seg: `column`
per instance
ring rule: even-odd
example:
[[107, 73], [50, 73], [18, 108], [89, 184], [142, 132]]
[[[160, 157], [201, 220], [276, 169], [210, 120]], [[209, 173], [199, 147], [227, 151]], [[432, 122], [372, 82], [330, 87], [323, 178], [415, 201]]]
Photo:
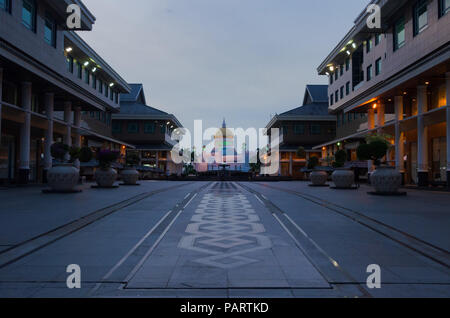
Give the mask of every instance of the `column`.
[[373, 130], [375, 127], [375, 110], [373, 108], [369, 108], [368, 111], [368, 128], [369, 130]]
[[44, 183], [48, 182], [47, 181], [47, 174], [48, 170], [52, 168], [52, 163], [53, 159], [51, 155], [51, 147], [53, 143], [53, 127], [54, 121], [53, 123], [54, 105], [54, 93], [46, 93], [44, 101], [45, 105], [45, 109], [46, 113], [48, 126], [47, 127], [44, 144]]
[[428, 143], [427, 128], [425, 127], [423, 114], [427, 111], [427, 86], [421, 85], [417, 87], [418, 114], [417, 125], [417, 144], [418, 152], [417, 156], [418, 168], [418, 184], [420, 187], [424, 187], [428, 186]]
[[446, 113], [446, 139], [447, 141], [446, 143], [447, 169], [446, 173], [447, 177], [447, 186], [450, 190], [450, 72], [446, 73], [446, 102], [447, 106]]
[[378, 126], [379, 127], [378, 132], [380, 135], [382, 132], [382, 128], [385, 124], [385, 105], [381, 104], [382, 105], [379, 105], [377, 110]]
[[159, 169], [159, 151], [156, 151], [156, 168]]
[[289, 161], [290, 159], [289, 166], [289, 173], [292, 178], [293, 174], [293, 154], [292, 152], [288, 153], [290, 154]]
[[1, 123], [2, 125], [2, 88], [3, 74], [3, 70], [4, 69], [0, 68], [0, 145], [1, 143], [2, 127]]
[[404, 177], [405, 173], [404, 166], [404, 133], [401, 131], [400, 122], [403, 118], [404, 111], [403, 100], [403, 96], [395, 96], [394, 100], [395, 108], [396, 121], [395, 126], [395, 154], [396, 168], [402, 175], [402, 182], [404, 185]]
[[[64, 136], [64, 144], [68, 145], [70, 148], [72, 145], [71, 129], [72, 113], [72, 103], [70, 102], [65, 102], [64, 105], [64, 120], [66, 123], [66, 133]], [[66, 160], [68, 160], [70, 155], [66, 155]]]
[[[375, 112], [374, 108], [369, 108], [368, 111], [368, 130], [370, 131], [374, 129], [375, 127]], [[368, 163], [369, 183], [370, 181], [370, 174], [373, 170], [373, 164], [371, 160], [369, 160]]]
[[23, 82], [21, 86], [22, 106], [25, 112], [24, 123], [21, 124], [20, 129], [20, 150], [19, 173], [19, 184], [27, 184], [29, 180], [30, 168], [30, 150], [31, 128], [31, 116], [32, 90], [32, 86], [31, 82]]
[[[75, 107], [74, 110], [74, 126], [76, 131], [75, 132], [75, 139], [74, 146], [78, 148], [82, 147], [81, 146], [81, 141], [80, 130], [79, 130], [81, 126], [81, 107]], [[80, 162], [78, 158], [77, 160], [75, 160], [74, 164], [77, 169], [80, 169]]]

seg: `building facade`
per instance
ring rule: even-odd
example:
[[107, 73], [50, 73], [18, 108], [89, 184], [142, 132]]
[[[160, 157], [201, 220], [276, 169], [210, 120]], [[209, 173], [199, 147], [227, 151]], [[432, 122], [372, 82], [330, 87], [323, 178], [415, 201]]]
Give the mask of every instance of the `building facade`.
[[130, 93], [121, 95], [120, 109], [120, 113], [112, 115], [112, 129], [114, 138], [120, 139], [134, 146], [136, 152], [140, 157], [140, 165], [144, 167], [155, 169], [164, 174], [169, 175], [175, 174], [180, 175], [182, 172], [183, 164], [174, 163], [171, 158], [171, 151], [176, 143], [171, 137], [173, 131], [178, 128], [182, 128], [181, 124], [175, 116], [147, 105], [143, 85], [141, 84], [129, 84], [131, 89]]
[[[277, 128], [280, 130], [280, 168], [279, 175], [299, 178], [303, 176], [302, 169], [306, 167], [307, 160], [312, 156], [316, 156], [320, 158], [324, 159], [321, 149], [312, 149], [317, 145], [334, 139], [336, 135], [336, 116], [328, 114], [328, 85], [307, 85], [302, 106], [296, 108], [279, 115], [274, 116], [266, 127], [268, 131], [269, 139], [271, 133], [270, 129]], [[302, 146], [306, 152], [306, 157], [302, 158], [297, 156], [297, 150]]]
[[[450, 183], [450, 155], [449, 130], [450, 110], [448, 104], [450, 97], [450, 1], [446, 0], [375, 1], [371, 4], [378, 4], [381, 8], [381, 29], [370, 29], [367, 22], [368, 16], [365, 9], [356, 20], [354, 26], [326, 58], [318, 69], [319, 75], [328, 75], [330, 84], [328, 91], [330, 113], [337, 116], [337, 140], [320, 145], [316, 148], [325, 147], [331, 154], [339, 148], [354, 149], [369, 134], [378, 133], [388, 135], [393, 145], [386, 158], [388, 162], [404, 174], [404, 181], [409, 184], [415, 184], [422, 186]], [[369, 163], [368, 170], [372, 169]]]
[[50, 149], [53, 142], [59, 141], [76, 146], [91, 146], [124, 150], [128, 145], [113, 138], [110, 127], [112, 113], [118, 113], [120, 94], [131, 92], [128, 84], [85, 42], [75, 32], [67, 30], [66, 25], [67, 14], [66, 9], [69, 4], [79, 5], [81, 9], [81, 30], [90, 31], [96, 19], [79, 0], [70, 1], [2, 0], [0, 4], [0, 121], [1, 125], [0, 168], [0, 182], [39, 182], [45, 179], [46, 172], [52, 165]]

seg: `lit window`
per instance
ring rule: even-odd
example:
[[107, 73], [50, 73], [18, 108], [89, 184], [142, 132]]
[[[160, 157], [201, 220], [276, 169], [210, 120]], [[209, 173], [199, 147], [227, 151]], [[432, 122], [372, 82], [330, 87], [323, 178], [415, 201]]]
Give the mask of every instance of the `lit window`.
[[36, 21], [36, 4], [35, 0], [23, 0], [22, 13], [22, 22], [24, 26], [33, 31], [35, 31]]
[[377, 34], [375, 37], [375, 46], [379, 45], [381, 41], [381, 34]]
[[54, 47], [56, 47], [56, 23], [52, 16], [47, 13], [46, 14], [45, 18], [44, 31], [44, 38], [46, 42], [50, 45]]
[[428, 0], [418, 0], [416, 4], [413, 9], [413, 18], [414, 32], [414, 36], [418, 35], [421, 32], [427, 27], [428, 23], [427, 6]]
[[369, 53], [372, 49], [372, 40], [370, 37], [366, 42], [366, 52]]
[[405, 42], [405, 22], [403, 17], [397, 21], [394, 26], [394, 51], [395, 51], [404, 46]]
[[73, 73], [74, 69], [74, 61], [72, 56], [67, 56], [66, 61], [67, 59], [67, 70], [71, 73]]

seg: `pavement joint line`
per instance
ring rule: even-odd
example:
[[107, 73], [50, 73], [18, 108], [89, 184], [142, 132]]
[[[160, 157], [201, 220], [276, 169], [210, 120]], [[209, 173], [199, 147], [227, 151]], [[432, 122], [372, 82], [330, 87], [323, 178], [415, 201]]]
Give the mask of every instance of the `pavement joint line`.
[[[306, 251], [302, 244], [298, 240], [292, 232], [288, 229], [286, 224], [277, 216], [277, 212], [282, 216], [286, 217], [287, 214], [274, 204], [271, 200], [264, 198], [264, 195], [251, 188], [238, 183], [238, 184], [249, 192], [254, 194], [263, 197], [265, 206], [282, 227], [294, 241], [300, 250], [322, 276], [324, 276], [329, 284], [331, 284], [332, 279], [327, 275], [324, 272], [316, 263]], [[322, 256], [326, 258], [333, 268], [337, 270], [341, 275], [343, 275], [354, 284], [358, 284], [357, 280], [355, 279], [339, 265], [339, 263], [330, 256], [313, 240], [309, 237], [303, 229], [294, 222], [291, 222], [289, 218], [286, 218], [289, 222], [306, 239]], [[358, 287], [358, 289], [366, 298], [370, 298], [373, 296], [363, 288]]]
[[[280, 191], [290, 193], [309, 201], [324, 207], [332, 211], [348, 218], [359, 224], [372, 230], [377, 233], [386, 237], [419, 254], [449, 269], [450, 267], [450, 253], [446, 250], [425, 241], [411, 234], [405, 232], [390, 225], [365, 215], [364, 213], [352, 210], [316, 197], [311, 195], [287, 189], [280, 188], [264, 184], [256, 183], [260, 186], [274, 189]], [[369, 224], [370, 221], [376, 224]]]
[[181, 184], [137, 195], [107, 207], [100, 209], [82, 217], [39, 235], [14, 246], [11, 248], [0, 252], [0, 269], [5, 267], [65, 237], [76, 232], [85, 227], [90, 225], [99, 220], [120, 210], [150, 197], [156, 194], [181, 187], [186, 186], [186, 184]]
[[[89, 296], [93, 296], [94, 294], [109, 277], [140, 247], [146, 240], [152, 234], [157, 230], [168, 217], [179, 209], [179, 211], [156, 241], [145, 254], [127, 276], [119, 287], [119, 289], [125, 289], [126, 285], [132, 278], [142, 266], [165, 235], [175, 221], [188, 204], [205, 188], [211, 184], [207, 182], [207, 184], [200, 187], [196, 190], [194, 194], [191, 192], [188, 194], [193, 196], [189, 201], [184, 208], [177, 208], [182, 205], [178, 202], [173, 209], [166, 213], [150, 231], [145, 234], [133, 248], [129, 250], [125, 256], [117, 263], [113, 267], [102, 279], [88, 294]], [[185, 196], [184, 201], [190, 196]]]

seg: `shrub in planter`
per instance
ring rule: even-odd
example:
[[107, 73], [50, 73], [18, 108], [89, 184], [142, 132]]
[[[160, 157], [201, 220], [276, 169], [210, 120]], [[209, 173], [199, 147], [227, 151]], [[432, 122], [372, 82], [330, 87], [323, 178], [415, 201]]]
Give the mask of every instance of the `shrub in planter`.
[[363, 144], [358, 147], [357, 152], [358, 158], [361, 160], [372, 160], [377, 169], [370, 175], [371, 184], [375, 189], [376, 192], [382, 194], [388, 194], [397, 193], [401, 185], [401, 174], [392, 167], [386, 165], [382, 165], [381, 160], [386, 154], [390, 146], [390, 145], [386, 138], [379, 136], [371, 136], [367, 138], [367, 144]]
[[313, 170], [310, 175], [310, 178], [313, 186], [321, 186], [325, 185], [325, 184], [328, 179], [328, 173], [324, 171], [317, 170], [315, 169], [319, 164], [320, 163], [319, 158], [315, 157], [311, 157], [308, 161], [307, 167], [309, 170]]
[[111, 168], [111, 164], [116, 161], [117, 161], [120, 156], [120, 153], [116, 151], [106, 150], [102, 150], [97, 153], [97, 159], [99, 163], [99, 169], [96, 169], [94, 176], [98, 186], [103, 187], [113, 187], [114, 183], [117, 178], [117, 171]]
[[340, 189], [346, 189], [351, 188], [354, 182], [355, 177], [354, 172], [349, 169], [343, 168], [347, 159], [347, 152], [344, 150], [338, 150], [335, 155], [335, 159], [336, 161], [332, 164], [335, 169], [332, 175], [332, 180], [336, 187]]
[[136, 185], [138, 180], [139, 180], [139, 173], [136, 169], [136, 166], [140, 163], [140, 159], [139, 155], [135, 153], [129, 152], [126, 157], [126, 164], [125, 168], [121, 171], [121, 177], [125, 185]]
[[[65, 144], [61, 143], [56, 143], [51, 146], [51, 154], [53, 158], [57, 161], [47, 173], [47, 181], [52, 191], [59, 192], [72, 192], [78, 183], [79, 177], [79, 171], [73, 165], [73, 164], [67, 161], [67, 156], [71, 150], [69, 146]], [[70, 158], [70, 161], [76, 159], [76, 155], [74, 151], [74, 159]]]

